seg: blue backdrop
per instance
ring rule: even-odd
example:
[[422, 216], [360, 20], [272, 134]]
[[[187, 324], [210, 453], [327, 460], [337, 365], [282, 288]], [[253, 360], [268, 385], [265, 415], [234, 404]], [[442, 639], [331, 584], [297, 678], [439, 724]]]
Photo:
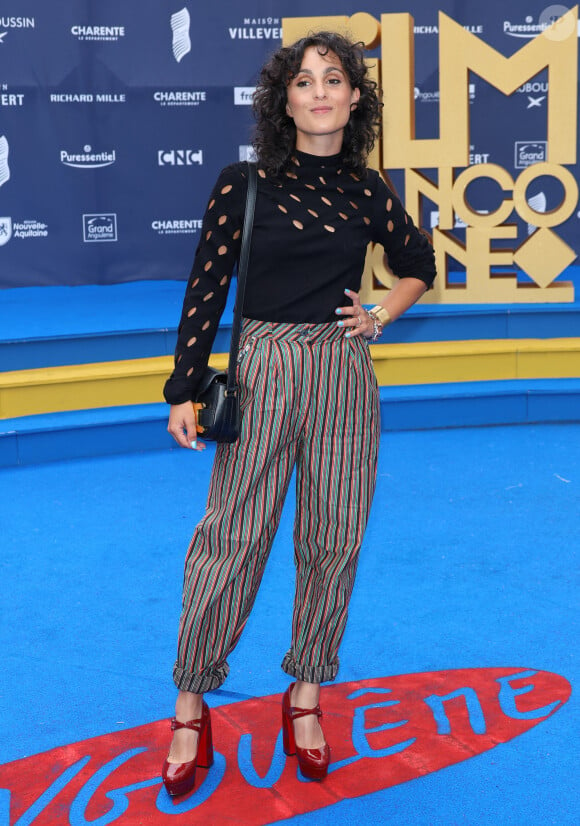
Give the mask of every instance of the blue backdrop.
[[[540, 31], [542, 21], [566, 11], [566, 7], [535, 0], [440, 2], [437, 7], [427, 0], [412, 0], [403, 7], [388, 0], [366, 0], [364, 7], [341, 0], [227, 0], [209, 5], [198, 0], [60, 0], [58, 4], [37, 0], [4, 0], [0, 13], [0, 287], [66, 284], [105, 284], [146, 279], [186, 279], [208, 194], [221, 166], [247, 156], [252, 131], [251, 96], [261, 62], [280, 44], [282, 17], [348, 14], [363, 10], [378, 17], [383, 13], [408, 11], [415, 17], [416, 99], [417, 138], [438, 136], [438, 7], [507, 57]], [[545, 152], [548, 81], [545, 70], [507, 97], [473, 74], [470, 85], [472, 162], [496, 162], [516, 175], [523, 165], [517, 149], [535, 143], [539, 161]], [[575, 212], [557, 233], [579, 252], [579, 214]], [[551, 199], [558, 196], [558, 183], [548, 180], [536, 195], [538, 211], [549, 209]], [[569, 168], [578, 180], [578, 165]]]

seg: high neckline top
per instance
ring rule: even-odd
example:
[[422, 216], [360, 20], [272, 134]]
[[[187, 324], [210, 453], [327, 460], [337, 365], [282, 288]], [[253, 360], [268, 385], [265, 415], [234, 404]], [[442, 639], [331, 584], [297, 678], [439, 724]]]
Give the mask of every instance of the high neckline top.
[[293, 156], [298, 162], [299, 166], [304, 168], [309, 167], [327, 168], [331, 167], [336, 168], [340, 166], [342, 161], [342, 153], [326, 156], [322, 156], [310, 154], [294, 149]]
[[[272, 179], [258, 166], [258, 189], [243, 313], [248, 318], [276, 322], [305, 323], [336, 323], [335, 308], [346, 305], [345, 288], [359, 292], [368, 243], [381, 243], [387, 255], [390, 267], [398, 277], [416, 277], [430, 285], [436, 274], [432, 247], [424, 235], [420, 233], [398, 199], [375, 170], [369, 170], [363, 178], [344, 166], [342, 155], [318, 156], [296, 151], [286, 172]], [[165, 399], [173, 404], [192, 399], [208, 360], [239, 254], [247, 188], [247, 163], [241, 162], [223, 168], [211, 193], [184, 299], [175, 354], [175, 368], [164, 389]]]

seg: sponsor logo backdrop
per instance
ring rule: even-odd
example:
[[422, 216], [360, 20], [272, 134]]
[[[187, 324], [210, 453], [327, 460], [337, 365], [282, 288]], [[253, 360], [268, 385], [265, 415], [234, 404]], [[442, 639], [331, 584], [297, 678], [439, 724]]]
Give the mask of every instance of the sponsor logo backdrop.
[[[87, 0], [63, 0], [56, 10], [43, 0], [4, 0], [0, 20], [0, 288], [40, 285], [105, 284], [144, 279], [186, 279], [209, 192], [222, 165], [251, 157], [251, 95], [261, 63], [281, 42], [283, 18], [351, 14], [362, 10], [376, 17], [399, 9], [381, 0], [367, 0], [363, 7], [334, 0], [251, 0], [241, 4], [230, 0], [211, 6], [192, 0], [164, 0], [91, 3]], [[411, 0], [405, 8], [415, 19], [415, 86], [416, 134], [419, 139], [438, 136], [438, 8], [506, 57], [513, 55], [570, 6], [550, 6], [545, 1], [515, 0], [507, 7], [476, 2]], [[507, 97], [472, 72], [469, 81], [472, 163], [495, 163], [516, 172], [545, 159], [548, 149], [546, 127], [550, 83], [546, 69]], [[557, 231], [561, 238], [579, 253], [580, 224], [578, 209]], [[548, 181], [535, 196], [538, 209], [558, 198], [557, 183]], [[403, 192], [401, 172], [392, 176]], [[423, 220], [427, 228], [434, 219], [430, 212]], [[578, 164], [568, 167], [578, 181]], [[380, 58], [380, 47], [368, 54]]]

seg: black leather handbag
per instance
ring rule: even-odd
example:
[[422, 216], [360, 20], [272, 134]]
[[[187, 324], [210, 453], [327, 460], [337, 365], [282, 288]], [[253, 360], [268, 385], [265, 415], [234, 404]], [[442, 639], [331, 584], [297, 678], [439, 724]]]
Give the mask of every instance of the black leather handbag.
[[207, 366], [193, 402], [202, 406], [197, 408], [197, 423], [203, 430], [200, 436], [205, 440], [232, 443], [238, 439], [240, 426], [239, 395], [236, 373], [244, 294], [249, 258], [257, 185], [256, 164], [248, 163], [248, 186], [238, 272], [238, 280], [229, 354], [228, 371], [219, 371]]

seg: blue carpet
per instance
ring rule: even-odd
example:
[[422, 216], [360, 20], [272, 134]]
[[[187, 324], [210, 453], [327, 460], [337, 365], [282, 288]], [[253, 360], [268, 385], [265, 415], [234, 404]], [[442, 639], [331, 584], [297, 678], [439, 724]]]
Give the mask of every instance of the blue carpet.
[[[340, 682], [419, 672], [503, 666], [551, 671], [578, 685], [578, 519], [580, 512], [580, 425], [545, 425], [389, 433], [382, 436], [378, 489], [364, 545], [341, 657]], [[150, 723], [171, 715], [175, 693], [171, 676], [184, 553], [195, 522], [203, 511], [213, 449], [202, 455], [175, 450], [0, 470], [2, 618], [0, 640], [3, 657], [0, 696], [0, 765], [86, 738]], [[421, 778], [292, 818], [294, 824], [382, 823], [425, 826], [521, 824], [576, 824], [580, 819], [577, 790], [579, 712], [575, 693], [559, 711], [521, 736], [484, 753]], [[278, 665], [288, 645], [293, 585], [291, 534], [293, 502], [290, 494], [257, 603], [241, 641], [230, 660], [231, 674], [223, 688], [208, 698], [214, 707], [283, 691], [289, 681]]]

